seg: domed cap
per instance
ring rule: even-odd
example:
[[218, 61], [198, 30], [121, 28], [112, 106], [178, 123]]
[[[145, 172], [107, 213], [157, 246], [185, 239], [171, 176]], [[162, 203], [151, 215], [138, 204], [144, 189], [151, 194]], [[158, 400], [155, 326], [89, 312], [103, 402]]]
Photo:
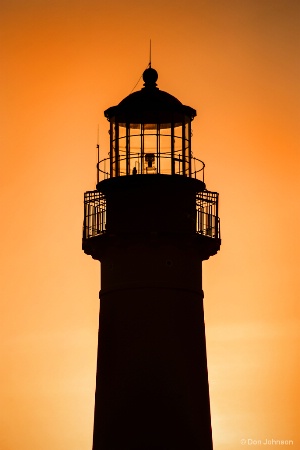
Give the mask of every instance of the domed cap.
[[178, 99], [166, 92], [159, 90], [156, 83], [158, 76], [157, 71], [150, 67], [143, 72], [144, 87], [139, 91], [134, 92], [123, 99], [118, 105], [107, 109], [104, 113], [105, 117], [110, 121], [113, 117], [120, 123], [124, 123], [137, 124], [141, 123], [148, 124], [155, 124], [159, 123], [162, 128], [168, 128], [170, 123], [178, 124], [192, 120], [196, 115], [196, 111], [191, 107], [183, 105]]

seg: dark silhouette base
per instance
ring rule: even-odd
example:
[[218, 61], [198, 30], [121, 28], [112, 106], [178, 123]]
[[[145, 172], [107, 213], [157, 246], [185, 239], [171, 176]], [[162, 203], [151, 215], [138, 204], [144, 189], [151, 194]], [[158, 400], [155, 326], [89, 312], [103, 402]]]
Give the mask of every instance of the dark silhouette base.
[[108, 291], [101, 294], [100, 315], [99, 344], [93, 450], [212, 450], [212, 443], [204, 324], [202, 294], [182, 289], [147, 288]]

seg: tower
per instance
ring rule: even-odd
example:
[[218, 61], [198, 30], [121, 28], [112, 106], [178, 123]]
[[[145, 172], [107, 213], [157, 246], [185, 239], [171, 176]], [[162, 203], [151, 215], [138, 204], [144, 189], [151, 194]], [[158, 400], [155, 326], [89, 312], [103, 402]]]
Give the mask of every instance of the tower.
[[191, 144], [191, 123], [197, 112], [157, 87], [158, 73], [150, 66], [143, 73], [144, 86], [104, 112], [110, 124], [110, 147], [109, 156], [97, 164], [98, 173], [96, 190], [85, 193], [84, 204], [83, 251], [101, 262], [100, 313], [94, 423], [93, 450], [212, 450], [212, 440], [203, 307], [202, 262], [218, 252], [221, 243], [218, 210], [218, 193], [207, 191], [204, 181], [204, 163], [193, 156]]

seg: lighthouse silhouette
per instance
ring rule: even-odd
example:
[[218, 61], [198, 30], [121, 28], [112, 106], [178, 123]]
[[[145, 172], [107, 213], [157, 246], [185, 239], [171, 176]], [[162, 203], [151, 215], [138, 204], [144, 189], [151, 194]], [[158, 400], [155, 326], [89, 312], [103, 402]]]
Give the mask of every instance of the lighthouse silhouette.
[[93, 450], [213, 450], [203, 307], [202, 262], [217, 253], [221, 245], [218, 212], [218, 193], [207, 190], [204, 181], [204, 163], [193, 156], [191, 124], [197, 112], [157, 86], [158, 73], [150, 65], [143, 73], [144, 84], [142, 89], [127, 96], [116, 106], [108, 108], [104, 113], [110, 124], [110, 147], [108, 158], [98, 161], [96, 190], [85, 192], [84, 204], [83, 251], [101, 263], [100, 313], [94, 423]]

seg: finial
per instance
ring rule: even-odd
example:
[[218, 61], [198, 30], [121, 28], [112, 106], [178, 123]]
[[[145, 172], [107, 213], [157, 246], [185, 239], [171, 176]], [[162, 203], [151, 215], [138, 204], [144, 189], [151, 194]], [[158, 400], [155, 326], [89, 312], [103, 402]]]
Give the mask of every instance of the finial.
[[149, 63], [149, 68], [151, 68], [151, 38], [150, 40], [150, 48]]
[[143, 72], [143, 76], [144, 84], [145, 88], [156, 88], [156, 82], [158, 78], [158, 74], [157, 71], [150, 66]]

